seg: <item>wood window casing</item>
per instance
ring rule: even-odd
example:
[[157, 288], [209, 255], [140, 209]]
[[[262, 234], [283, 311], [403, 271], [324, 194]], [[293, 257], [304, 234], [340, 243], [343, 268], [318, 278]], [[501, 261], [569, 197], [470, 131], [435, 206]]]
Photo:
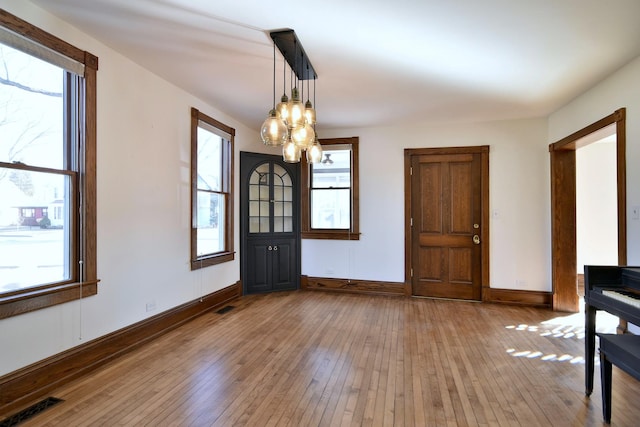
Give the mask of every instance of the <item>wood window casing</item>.
[[[234, 212], [233, 208], [234, 202], [233, 194], [234, 168], [234, 143], [235, 129], [228, 126], [210, 117], [193, 107], [191, 113], [191, 226], [190, 265], [193, 270], [230, 261], [235, 258], [233, 233], [234, 221]], [[198, 129], [201, 121], [229, 135], [229, 139], [223, 141], [222, 154], [222, 171], [223, 181], [222, 186], [226, 201], [225, 205], [224, 232], [224, 249], [219, 252], [201, 255], [197, 255], [197, 234], [198, 230], [197, 221], [198, 165]]]
[[[96, 78], [98, 67], [98, 58], [89, 52], [84, 51], [5, 11], [0, 8], [0, 25], [18, 35], [43, 46], [84, 65], [83, 85], [79, 88], [78, 101], [81, 106], [80, 110], [84, 120], [80, 122], [79, 136], [80, 152], [82, 154], [81, 165], [77, 171], [77, 191], [72, 196], [74, 203], [74, 229], [69, 231], [71, 241], [70, 276], [69, 280], [7, 292], [0, 294], [0, 319], [9, 317], [71, 301], [97, 294], [96, 221]], [[82, 214], [78, 213], [77, 204], [82, 200]]]
[[351, 145], [351, 163], [350, 167], [351, 183], [350, 189], [351, 195], [350, 199], [351, 203], [351, 216], [349, 229], [312, 229], [311, 224], [311, 168], [305, 157], [306, 156], [302, 156], [301, 165], [301, 237], [307, 239], [360, 240], [359, 219], [359, 137], [351, 137], [349, 138], [342, 138], [320, 139], [319, 141], [323, 148], [329, 148], [333, 145]]

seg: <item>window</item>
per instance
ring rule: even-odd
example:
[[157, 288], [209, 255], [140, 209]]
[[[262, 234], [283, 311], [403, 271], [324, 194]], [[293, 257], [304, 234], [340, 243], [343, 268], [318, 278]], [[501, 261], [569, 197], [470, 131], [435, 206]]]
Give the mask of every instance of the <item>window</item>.
[[191, 270], [228, 261], [234, 260], [233, 239], [233, 142], [235, 130], [192, 108], [191, 117], [191, 174], [192, 196], [191, 210], [192, 214], [191, 241]]
[[308, 164], [303, 156], [302, 165], [302, 238], [355, 240], [359, 240], [359, 196], [358, 173], [358, 137], [320, 140], [323, 150], [323, 160], [316, 164]]
[[96, 87], [97, 57], [78, 49], [6, 12], [0, 15], [0, 203], [0, 319], [92, 295], [97, 294], [95, 201]]

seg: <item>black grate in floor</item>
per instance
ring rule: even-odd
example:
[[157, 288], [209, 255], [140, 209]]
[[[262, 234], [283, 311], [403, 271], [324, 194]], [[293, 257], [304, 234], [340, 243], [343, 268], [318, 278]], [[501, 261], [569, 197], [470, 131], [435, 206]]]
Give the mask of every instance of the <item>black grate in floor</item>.
[[[220, 314], [224, 314], [234, 309], [236, 307], [229, 305], [228, 305], [216, 311], [216, 313]], [[2, 427], [1, 425], [0, 427]]]
[[0, 427], [8, 427], [15, 426], [31, 418], [49, 408], [64, 400], [53, 397], [49, 397], [5, 419], [0, 422]]

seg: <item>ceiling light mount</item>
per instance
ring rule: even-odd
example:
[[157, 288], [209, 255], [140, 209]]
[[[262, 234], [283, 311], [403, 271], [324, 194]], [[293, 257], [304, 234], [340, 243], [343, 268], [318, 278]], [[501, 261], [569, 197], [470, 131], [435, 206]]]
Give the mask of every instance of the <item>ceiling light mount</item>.
[[279, 50], [299, 80], [316, 80], [318, 77], [302, 45], [296, 35], [294, 30], [290, 29], [276, 30], [270, 31], [269, 34], [275, 45]]

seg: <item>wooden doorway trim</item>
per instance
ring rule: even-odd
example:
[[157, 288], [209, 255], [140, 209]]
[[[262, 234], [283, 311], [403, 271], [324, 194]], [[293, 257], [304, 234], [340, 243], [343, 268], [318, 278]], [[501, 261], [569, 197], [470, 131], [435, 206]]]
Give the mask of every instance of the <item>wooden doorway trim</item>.
[[481, 154], [481, 212], [482, 224], [479, 234], [482, 242], [481, 253], [481, 286], [482, 290], [481, 300], [485, 301], [489, 296], [488, 288], [490, 284], [489, 279], [489, 256], [490, 252], [489, 229], [489, 146], [471, 146], [467, 147], [455, 147], [404, 149], [405, 225], [405, 268], [404, 293], [408, 296], [412, 296], [412, 278], [411, 274], [412, 252], [411, 209], [412, 205], [411, 190], [411, 165], [413, 156], [432, 155], [475, 154]]
[[549, 145], [551, 168], [552, 275], [553, 309], [558, 311], [579, 312], [579, 298], [577, 290], [576, 207], [576, 149], [580, 148], [581, 139], [609, 125], [616, 124], [617, 199], [618, 231], [618, 263], [625, 266], [627, 261], [626, 192], [626, 108], [621, 108], [610, 115], [554, 143]]

